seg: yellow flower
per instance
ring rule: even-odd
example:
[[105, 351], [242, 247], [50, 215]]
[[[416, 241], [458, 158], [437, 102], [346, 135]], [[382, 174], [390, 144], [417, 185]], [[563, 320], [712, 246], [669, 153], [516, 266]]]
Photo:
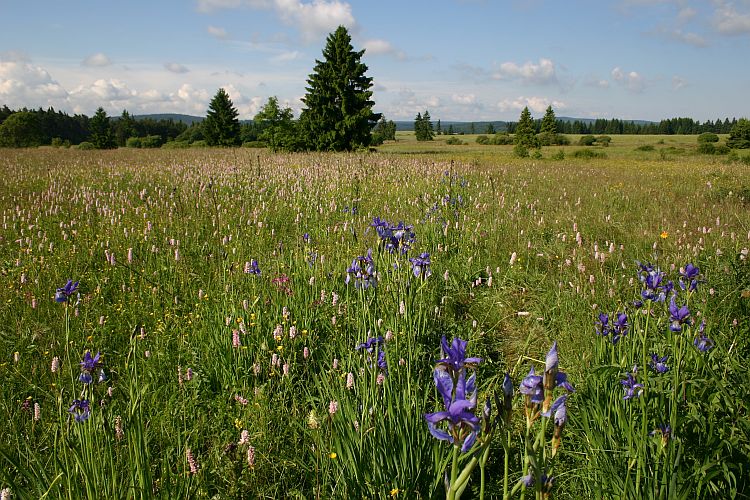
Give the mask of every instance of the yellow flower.
[[239, 419], [235, 419], [235, 420], [234, 424], [237, 429], [242, 429], [244, 425], [242, 421]]
[[399, 489], [397, 488], [393, 488], [390, 492], [390, 496], [392, 497], [396, 497], [398, 495], [399, 491]]
[[670, 234], [666, 231], [662, 231], [660, 235], [660, 236], [662, 239], [666, 239], [669, 235]]
[[335, 452], [331, 452], [330, 454], [329, 452], [329, 458], [331, 459], [335, 459], [337, 458], [337, 454]]
[[276, 349], [278, 350], [276, 351], [282, 352], [284, 348], [284, 346], [282, 345], [278, 345]]

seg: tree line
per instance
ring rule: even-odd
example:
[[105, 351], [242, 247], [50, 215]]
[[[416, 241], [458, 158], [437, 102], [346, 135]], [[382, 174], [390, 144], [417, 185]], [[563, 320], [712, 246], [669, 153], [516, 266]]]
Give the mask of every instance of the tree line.
[[[623, 135], [694, 135], [709, 132], [719, 134], [729, 134], [738, 121], [735, 117], [731, 121], [727, 118], [714, 121], [709, 120], [702, 122], [689, 118], [676, 118], [664, 119], [659, 122], [638, 122], [616, 119], [597, 119], [592, 121], [570, 120], [557, 120], [556, 126], [559, 133], [570, 134], [600, 134]], [[507, 133], [514, 133], [519, 122], [507, 122]], [[533, 120], [537, 132], [541, 132], [542, 120]]]

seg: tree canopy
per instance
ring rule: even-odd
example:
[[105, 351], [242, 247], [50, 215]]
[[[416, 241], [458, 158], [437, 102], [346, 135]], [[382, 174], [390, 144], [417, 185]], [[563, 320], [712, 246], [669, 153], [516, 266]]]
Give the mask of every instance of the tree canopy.
[[206, 118], [203, 122], [203, 135], [208, 145], [213, 146], [234, 146], [239, 144], [240, 134], [240, 126], [238, 118], [239, 113], [235, 108], [227, 92], [221, 87], [210, 102]]
[[366, 76], [367, 66], [360, 61], [365, 50], [355, 51], [351, 43], [351, 38], [346, 28], [340, 25], [327, 39], [322, 61], [317, 60], [313, 72], [307, 80], [306, 95], [302, 100], [305, 106], [301, 113], [299, 124], [306, 148], [321, 151], [349, 151], [369, 146], [371, 141], [371, 130], [381, 116], [372, 112], [372, 78]]

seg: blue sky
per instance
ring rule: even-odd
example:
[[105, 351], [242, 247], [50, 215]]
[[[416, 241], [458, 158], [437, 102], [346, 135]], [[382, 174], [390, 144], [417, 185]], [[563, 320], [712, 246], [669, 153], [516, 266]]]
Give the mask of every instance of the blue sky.
[[171, 112], [204, 116], [210, 99], [219, 87], [226, 88], [243, 118], [252, 118], [273, 94], [299, 113], [306, 80], [325, 43], [326, 35], [342, 24], [350, 29], [355, 49], [366, 49], [364, 60], [374, 81], [376, 110], [395, 120], [412, 120], [418, 111], [429, 110], [433, 120], [516, 120], [524, 105], [538, 118], [550, 104], [559, 116], [656, 120], [684, 115], [701, 120], [750, 115], [750, 0], [633, 0], [607, 1], [379, 0], [179, 0], [114, 2], [86, 0], [66, 2], [0, 0], [0, 103], [12, 107], [49, 107], [91, 115], [99, 105], [112, 115], [126, 109], [135, 114]]

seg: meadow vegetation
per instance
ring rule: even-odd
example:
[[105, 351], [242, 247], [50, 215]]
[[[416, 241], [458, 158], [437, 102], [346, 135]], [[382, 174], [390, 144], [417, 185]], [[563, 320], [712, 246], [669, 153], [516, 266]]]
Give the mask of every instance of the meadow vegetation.
[[544, 146], [535, 158], [514, 158], [513, 145], [477, 144], [475, 136], [417, 142], [413, 134], [399, 132], [372, 153], [272, 153], [264, 149], [7, 149], [0, 157], [0, 284], [0, 488], [15, 498], [427, 498], [439, 497], [588, 498], [745, 498], [749, 495], [750, 425], [748, 411], [750, 336], [750, 172], [743, 156], [700, 155], [695, 136], [615, 136], [607, 146], [578, 146], [580, 136], [570, 136], [570, 146]]

